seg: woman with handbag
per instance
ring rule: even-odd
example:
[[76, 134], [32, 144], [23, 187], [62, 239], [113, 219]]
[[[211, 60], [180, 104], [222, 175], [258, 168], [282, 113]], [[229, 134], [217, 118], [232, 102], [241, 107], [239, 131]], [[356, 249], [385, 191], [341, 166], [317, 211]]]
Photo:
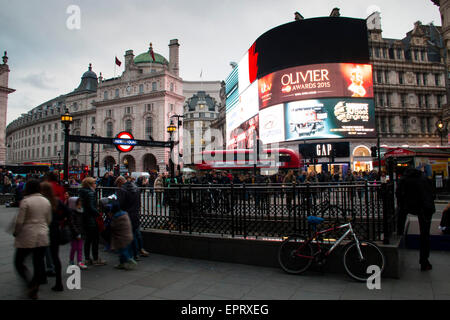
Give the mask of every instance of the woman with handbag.
[[56, 281], [55, 286], [51, 288], [54, 291], [63, 291], [62, 276], [62, 268], [59, 256], [59, 246], [66, 244], [71, 240], [70, 212], [66, 206], [55, 196], [53, 186], [48, 182], [41, 182], [41, 192], [44, 197], [48, 199], [51, 204], [52, 210], [52, 221], [50, 225], [50, 251], [55, 270]]
[[[82, 187], [79, 192], [79, 196], [82, 202], [83, 210], [83, 225], [86, 235], [84, 246], [85, 265], [92, 265], [101, 266], [106, 264], [106, 261], [99, 258], [99, 244], [100, 236], [99, 225], [103, 220], [97, 209], [95, 189], [96, 187], [96, 180], [91, 177], [87, 177], [82, 182]], [[93, 260], [90, 258], [91, 250], [92, 248], [92, 254]]]
[[[37, 299], [37, 296], [40, 284], [45, 275], [44, 260], [45, 250], [49, 243], [49, 227], [52, 217], [52, 211], [50, 202], [40, 194], [40, 181], [32, 179], [28, 181], [25, 187], [25, 197], [20, 203], [19, 212], [17, 216], [14, 230], [16, 254], [15, 257], [15, 267], [19, 275], [27, 282], [28, 288], [28, 296], [33, 299]], [[33, 261], [34, 273], [32, 279], [29, 280], [28, 270], [24, 263], [25, 259], [29, 254], [33, 254]]]

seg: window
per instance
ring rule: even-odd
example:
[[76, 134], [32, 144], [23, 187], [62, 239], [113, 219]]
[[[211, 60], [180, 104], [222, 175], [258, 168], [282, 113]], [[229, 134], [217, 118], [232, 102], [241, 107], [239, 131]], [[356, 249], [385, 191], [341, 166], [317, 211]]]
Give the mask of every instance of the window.
[[426, 133], [427, 131], [426, 132], [426, 127], [425, 120], [426, 120], [425, 118], [421, 118], [421, 131], [422, 133]]
[[436, 97], [437, 103], [437, 107], [440, 108], [442, 107], [442, 95], [437, 95]]
[[425, 73], [421, 76], [423, 76], [423, 85], [426, 86], [427, 84], [427, 76]]
[[430, 98], [429, 100], [429, 95], [425, 95], [424, 98], [425, 96], [425, 107], [428, 108], [429, 108], [429, 102]]
[[51, 147], [48, 147], [47, 150], [47, 156], [50, 157], [51, 155]]
[[51, 143], [51, 134], [49, 134], [48, 137], [48, 143]]
[[174, 105], [172, 104], [170, 104], [170, 111], [174, 111]]
[[125, 131], [132, 133], [132, 121], [131, 119], [127, 119], [125, 122]]
[[106, 90], [104, 93], [104, 100], [107, 100], [108, 98], [108, 93]]
[[115, 89], [115, 97], [118, 98], [119, 98], [119, 89]]
[[131, 114], [132, 112], [132, 107], [126, 107], [125, 112], [127, 114]]
[[381, 71], [377, 71], [376, 75], [377, 73], [377, 83], [382, 83], [382, 73]]
[[406, 98], [407, 100], [406, 94], [402, 94], [400, 95], [401, 101], [401, 105], [402, 107], [406, 107]]
[[54, 142], [57, 142], [58, 140], [58, 136], [56, 132], [54, 135]]
[[381, 57], [380, 56], [379, 48], [377, 47], [375, 48], [374, 49], [375, 53], [375, 57], [377, 58]]
[[107, 117], [112, 117], [112, 110], [110, 109], [111, 110], [107, 110]]
[[144, 86], [145, 85], [141, 84], [139, 86], [139, 92], [140, 94], [144, 93]]
[[112, 122], [108, 122], [107, 124], [107, 128], [106, 135], [108, 137], [113, 137], [113, 124]]
[[57, 146], [54, 146], [54, 156], [57, 156]]
[[145, 121], [145, 129], [146, 137], [152, 136], [153, 134], [153, 119], [151, 117], [147, 117]]
[[39, 151], [40, 151], [38, 147], [36, 150], [36, 157], [39, 158]]
[[174, 84], [172, 83], [170, 83], [170, 91], [173, 92], [174, 90]]
[[399, 84], [403, 84], [404, 82], [404, 72], [400, 71], [399, 74]]
[[435, 85], [438, 86], [440, 85], [440, 78], [439, 74], [435, 74]]
[[419, 73], [416, 74], [417, 85], [420, 85], [420, 78], [421, 74]]
[[418, 95], [418, 107], [421, 108], [422, 108], [422, 95]]
[[408, 132], [408, 117], [403, 117], [403, 132], [406, 133]]
[[388, 85], [389, 81], [389, 72], [387, 71], [385, 71], [385, 83], [387, 83]]
[[91, 117], [91, 124], [95, 124], [95, 120], [96, 118], [95, 117]]
[[414, 53], [414, 57], [417, 62], [419, 59], [419, 54], [418, 50], [415, 50]]
[[45, 155], [45, 147], [42, 147], [42, 157], [46, 156]]
[[149, 112], [153, 111], [153, 104], [146, 104], [146, 111]]
[[157, 89], [157, 83], [156, 82], [152, 82], [152, 91], [156, 91]]

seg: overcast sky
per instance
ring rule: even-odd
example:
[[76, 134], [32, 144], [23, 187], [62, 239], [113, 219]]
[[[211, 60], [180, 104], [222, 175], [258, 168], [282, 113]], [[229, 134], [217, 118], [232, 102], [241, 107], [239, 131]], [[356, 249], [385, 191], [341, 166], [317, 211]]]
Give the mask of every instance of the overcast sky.
[[[154, 51], [169, 59], [168, 43], [172, 39], [178, 39], [180, 44], [180, 76], [185, 80], [195, 81], [200, 79], [201, 70], [203, 80], [224, 80], [231, 70], [230, 61], [239, 62], [245, 52], [261, 34], [276, 26], [293, 21], [295, 11], [299, 11], [305, 18], [328, 16], [334, 7], [340, 8], [341, 16], [364, 19], [377, 7], [381, 13], [383, 37], [401, 39], [413, 28], [413, 23], [419, 19], [424, 25], [432, 22], [437, 26], [441, 26], [439, 8], [429, 0], [343, 0], [339, 1], [279, 0], [131, 0], [124, 1], [114, 0], [43, 0], [39, 1], [19, 0], [0, 0], [0, 53], [8, 51], [10, 70], [10, 87], [18, 91], [9, 95], [7, 123], [11, 122], [25, 112], [52, 98], [70, 92], [79, 85], [81, 75], [87, 70], [89, 62], [93, 64], [93, 71], [107, 78], [114, 77], [114, 58], [116, 54], [123, 63], [125, 51], [131, 48], [136, 56], [148, 50], [149, 42], [153, 43]], [[66, 13], [69, 5], [77, 5], [81, 10], [80, 29], [69, 30], [66, 22], [73, 15]], [[123, 65], [117, 69], [117, 76], [123, 71]]]

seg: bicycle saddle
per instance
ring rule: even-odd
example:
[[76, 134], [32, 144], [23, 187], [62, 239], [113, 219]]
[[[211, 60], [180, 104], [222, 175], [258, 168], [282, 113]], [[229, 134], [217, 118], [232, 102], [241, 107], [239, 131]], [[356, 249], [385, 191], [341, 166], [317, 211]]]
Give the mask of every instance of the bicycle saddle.
[[324, 221], [324, 219], [320, 217], [314, 216], [309, 216], [308, 215], [307, 220], [309, 224], [318, 225]]

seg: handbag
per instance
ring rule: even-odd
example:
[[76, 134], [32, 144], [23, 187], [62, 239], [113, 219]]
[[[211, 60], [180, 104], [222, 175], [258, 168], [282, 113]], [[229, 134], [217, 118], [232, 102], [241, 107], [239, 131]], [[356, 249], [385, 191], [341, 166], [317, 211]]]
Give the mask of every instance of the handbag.
[[62, 227], [59, 228], [59, 243], [60, 245], [64, 245], [68, 243], [72, 240], [72, 231], [69, 225], [69, 224], [64, 223]]
[[104, 221], [102, 215], [103, 214], [100, 214], [95, 218], [99, 233], [101, 233], [105, 230]]

